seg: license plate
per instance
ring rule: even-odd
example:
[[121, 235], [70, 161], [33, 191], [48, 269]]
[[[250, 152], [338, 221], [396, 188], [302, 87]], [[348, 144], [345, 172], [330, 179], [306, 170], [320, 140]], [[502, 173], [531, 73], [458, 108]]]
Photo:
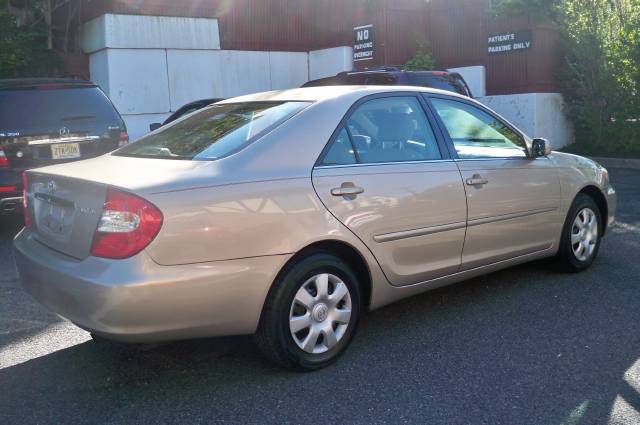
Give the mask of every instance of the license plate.
[[64, 143], [60, 144], [55, 144], [51, 145], [52, 159], [63, 159], [76, 158], [80, 157], [80, 149], [78, 143]]

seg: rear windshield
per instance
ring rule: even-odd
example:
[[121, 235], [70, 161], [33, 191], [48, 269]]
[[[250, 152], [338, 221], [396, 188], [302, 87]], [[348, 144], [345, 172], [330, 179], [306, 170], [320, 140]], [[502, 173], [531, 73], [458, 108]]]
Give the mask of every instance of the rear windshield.
[[114, 155], [173, 159], [217, 159], [237, 151], [271, 130], [307, 106], [309, 102], [290, 102], [254, 102], [214, 105], [179, 120], [115, 152]]
[[107, 121], [116, 123], [120, 121], [119, 116], [106, 96], [96, 87], [79, 87], [81, 88], [43, 89], [0, 90], [0, 133], [7, 132], [28, 130], [34, 127], [58, 129], [62, 125], [67, 125], [83, 121]]
[[466, 96], [470, 96], [462, 81], [457, 77], [450, 75], [443, 75], [441, 76], [425, 74], [409, 74], [408, 79], [411, 85], [433, 88], [444, 90], [461, 94]]

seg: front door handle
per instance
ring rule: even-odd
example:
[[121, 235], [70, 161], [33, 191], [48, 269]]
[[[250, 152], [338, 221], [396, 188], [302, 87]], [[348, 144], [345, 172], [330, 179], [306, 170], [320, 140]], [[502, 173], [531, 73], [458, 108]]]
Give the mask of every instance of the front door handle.
[[335, 188], [331, 189], [331, 194], [334, 196], [341, 196], [349, 200], [355, 199], [358, 194], [364, 193], [364, 188], [356, 186], [351, 182], [343, 182], [339, 188]]
[[479, 174], [475, 174], [470, 178], [466, 179], [466, 184], [470, 186], [474, 186], [478, 188], [488, 183], [488, 180], [484, 178], [480, 175]]

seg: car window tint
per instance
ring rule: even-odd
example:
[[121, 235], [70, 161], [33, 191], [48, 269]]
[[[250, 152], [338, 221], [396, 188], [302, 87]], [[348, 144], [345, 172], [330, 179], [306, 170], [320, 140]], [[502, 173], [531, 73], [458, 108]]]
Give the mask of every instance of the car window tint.
[[442, 158], [432, 129], [418, 100], [413, 97], [388, 97], [368, 101], [359, 106], [348, 119], [347, 124], [353, 143], [361, 163], [375, 163], [409, 161], [433, 160]]
[[433, 88], [444, 90], [468, 96], [470, 95], [462, 82], [457, 78], [451, 75], [441, 75], [443, 76], [415, 73], [408, 73], [407, 77], [410, 84], [417, 86]]
[[60, 127], [65, 126], [73, 131], [77, 129], [81, 130], [92, 127], [93, 123], [102, 122], [111, 125], [120, 121], [118, 114], [104, 93], [96, 87], [81, 87], [77, 88], [37, 89], [0, 90], [0, 132], [24, 132], [41, 130], [45, 132], [53, 131], [57, 132]]
[[322, 165], [343, 165], [354, 164], [357, 162], [353, 148], [346, 129], [343, 128], [338, 135], [338, 137], [333, 141], [322, 162]]
[[165, 127], [161, 130], [150, 134], [131, 144], [115, 152], [115, 155], [126, 156], [153, 157], [171, 159], [216, 159], [230, 154], [249, 144], [280, 124], [307, 106], [310, 102], [251, 102], [214, 105]]
[[377, 74], [367, 75], [365, 79], [365, 85], [395, 85], [396, 81], [395, 77], [391, 75]]
[[526, 144], [520, 136], [496, 118], [480, 109], [462, 102], [433, 98], [432, 102], [437, 112], [441, 118], [452, 140], [459, 158], [465, 159], [484, 158], [500, 158], [523, 157], [527, 156]]

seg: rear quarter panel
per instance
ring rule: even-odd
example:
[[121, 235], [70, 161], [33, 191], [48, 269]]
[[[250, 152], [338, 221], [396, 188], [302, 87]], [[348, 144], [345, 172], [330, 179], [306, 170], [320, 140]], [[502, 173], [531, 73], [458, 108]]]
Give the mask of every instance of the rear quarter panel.
[[164, 221], [161, 231], [147, 249], [153, 259], [161, 265], [185, 264], [251, 257], [294, 253], [311, 243], [325, 239], [351, 240], [355, 237], [347, 230], [326, 210], [314, 191], [310, 177], [234, 184], [151, 195], [149, 199], [163, 211]]

